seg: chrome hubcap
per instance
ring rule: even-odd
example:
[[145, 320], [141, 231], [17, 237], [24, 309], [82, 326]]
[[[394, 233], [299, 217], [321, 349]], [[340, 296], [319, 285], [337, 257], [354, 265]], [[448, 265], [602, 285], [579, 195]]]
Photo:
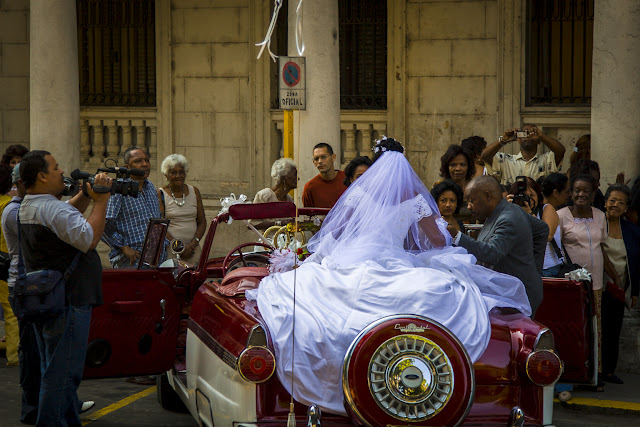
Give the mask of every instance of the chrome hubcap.
[[444, 407], [453, 393], [453, 369], [449, 359], [441, 348], [434, 342], [424, 337], [416, 335], [401, 335], [390, 339], [380, 345], [373, 355], [369, 367], [369, 384], [370, 390], [377, 404], [387, 413], [395, 418], [410, 421], [421, 421], [431, 418]]

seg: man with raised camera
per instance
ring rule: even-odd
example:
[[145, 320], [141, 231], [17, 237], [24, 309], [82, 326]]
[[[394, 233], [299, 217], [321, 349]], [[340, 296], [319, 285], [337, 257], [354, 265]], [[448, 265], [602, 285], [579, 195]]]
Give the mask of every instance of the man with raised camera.
[[[44, 270], [53, 270], [70, 273], [65, 282], [65, 305], [61, 314], [32, 320], [37, 342], [42, 359], [40, 390], [36, 424], [45, 426], [64, 425], [80, 425], [79, 412], [83, 406], [77, 395], [77, 388], [81, 382], [86, 354], [92, 306], [102, 304], [102, 269], [100, 259], [95, 249], [103, 233], [109, 193], [97, 193], [90, 185], [85, 189], [94, 206], [86, 220], [80, 211], [87, 207], [89, 199], [81, 192], [68, 203], [59, 200], [65, 190], [63, 171], [48, 151], [36, 150], [30, 152], [22, 158], [19, 169], [26, 193], [19, 209], [18, 220], [20, 249], [26, 273]], [[111, 181], [104, 173], [95, 176], [95, 186], [110, 187]], [[75, 269], [68, 270], [75, 263]]]
[[476, 240], [460, 232], [452, 226], [447, 227], [454, 240], [452, 244], [463, 247], [475, 256], [480, 264], [496, 271], [514, 276], [521, 280], [524, 284], [531, 307], [533, 317], [543, 298], [542, 273], [544, 254], [548, 233], [548, 226], [542, 221], [524, 212], [520, 207], [508, 202], [503, 198], [502, 189], [497, 180], [490, 176], [481, 176], [473, 179], [467, 186], [464, 196], [474, 217], [485, 221]]
[[148, 179], [150, 168], [149, 156], [141, 147], [130, 147], [125, 151], [124, 156], [125, 167], [131, 169], [139, 169], [145, 172], [142, 176], [132, 174], [130, 179], [137, 181], [139, 185], [139, 193], [137, 198], [117, 193], [110, 198], [107, 210], [107, 220], [103, 239], [111, 248], [109, 255], [110, 262], [114, 268], [137, 267], [143, 246], [149, 219], [162, 217], [160, 210], [156, 188]]
[[[480, 157], [485, 163], [488, 175], [493, 175], [504, 185], [513, 185], [517, 176], [528, 176], [535, 180], [550, 173], [559, 171], [557, 166], [561, 164], [566, 149], [560, 142], [546, 135], [535, 125], [528, 124], [519, 129], [512, 129], [506, 130], [499, 140], [485, 148]], [[520, 143], [520, 152], [516, 155], [499, 152], [501, 148], [516, 140]], [[541, 142], [549, 148], [550, 152], [538, 154], [538, 146]]]

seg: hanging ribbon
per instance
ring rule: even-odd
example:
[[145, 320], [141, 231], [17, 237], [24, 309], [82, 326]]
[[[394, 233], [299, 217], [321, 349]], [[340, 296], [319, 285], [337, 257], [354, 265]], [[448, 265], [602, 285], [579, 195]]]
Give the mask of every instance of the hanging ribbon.
[[296, 39], [296, 44], [298, 56], [302, 56], [304, 52], [305, 48], [303, 37], [303, 33], [302, 29], [303, 23], [302, 10], [302, 6], [303, 0], [300, 0], [296, 9], [296, 33], [295, 31]]
[[269, 54], [275, 63], [277, 56], [271, 52], [270, 47], [271, 40], [272, 34], [275, 28], [276, 23], [279, 12], [282, 5], [282, 0], [274, 0], [274, 9], [272, 17], [263, 42], [256, 44], [256, 46], [262, 46], [257, 56], [259, 60], [266, 46]]

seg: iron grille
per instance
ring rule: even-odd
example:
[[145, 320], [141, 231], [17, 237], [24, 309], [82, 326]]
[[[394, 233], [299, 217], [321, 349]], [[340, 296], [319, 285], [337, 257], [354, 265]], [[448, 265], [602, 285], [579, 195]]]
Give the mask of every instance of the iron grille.
[[566, 104], [591, 105], [591, 87], [594, 5], [594, 0], [527, 0], [527, 97], [527, 105], [554, 104]]
[[362, 109], [367, 110], [382, 110], [387, 109], [387, 0], [339, 0], [340, 95], [340, 107], [344, 110]]
[[155, 22], [155, 0], [76, 0], [77, 11], [80, 78], [80, 105], [85, 106], [133, 106], [144, 107], [156, 105]]

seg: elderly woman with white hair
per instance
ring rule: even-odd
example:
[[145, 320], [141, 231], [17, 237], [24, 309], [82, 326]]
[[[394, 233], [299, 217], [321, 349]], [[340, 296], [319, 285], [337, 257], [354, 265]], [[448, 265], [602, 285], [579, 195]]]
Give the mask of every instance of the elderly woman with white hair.
[[[264, 188], [257, 193], [254, 198], [253, 203], [260, 203], [284, 201], [293, 202], [293, 198], [288, 193], [297, 187], [297, 168], [295, 162], [289, 158], [280, 158], [273, 163], [271, 170], [271, 176], [275, 184], [271, 187]], [[252, 225], [260, 229], [265, 229], [275, 224], [275, 222], [270, 220], [264, 220], [259, 222], [255, 221], [251, 221]]]
[[[197, 187], [185, 183], [188, 170], [188, 161], [182, 154], [171, 154], [164, 159], [161, 165], [161, 170], [169, 183], [157, 191], [160, 202], [160, 209], [165, 218], [170, 220], [166, 238], [172, 241], [175, 239], [180, 240], [184, 243], [184, 249], [179, 255], [180, 260], [191, 266], [195, 265], [199, 260], [201, 251], [200, 242], [205, 232], [206, 226], [206, 219], [201, 196]], [[169, 251], [169, 255], [175, 259], [179, 257], [173, 251]]]
[[297, 170], [295, 162], [289, 158], [280, 158], [273, 163], [271, 170], [271, 176], [275, 183], [273, 187], [263, 189], [256, 194], [253, 202], [258, 203], [282, 201], [293, 201], [293, 199], [288, 193], [297, 187]]

